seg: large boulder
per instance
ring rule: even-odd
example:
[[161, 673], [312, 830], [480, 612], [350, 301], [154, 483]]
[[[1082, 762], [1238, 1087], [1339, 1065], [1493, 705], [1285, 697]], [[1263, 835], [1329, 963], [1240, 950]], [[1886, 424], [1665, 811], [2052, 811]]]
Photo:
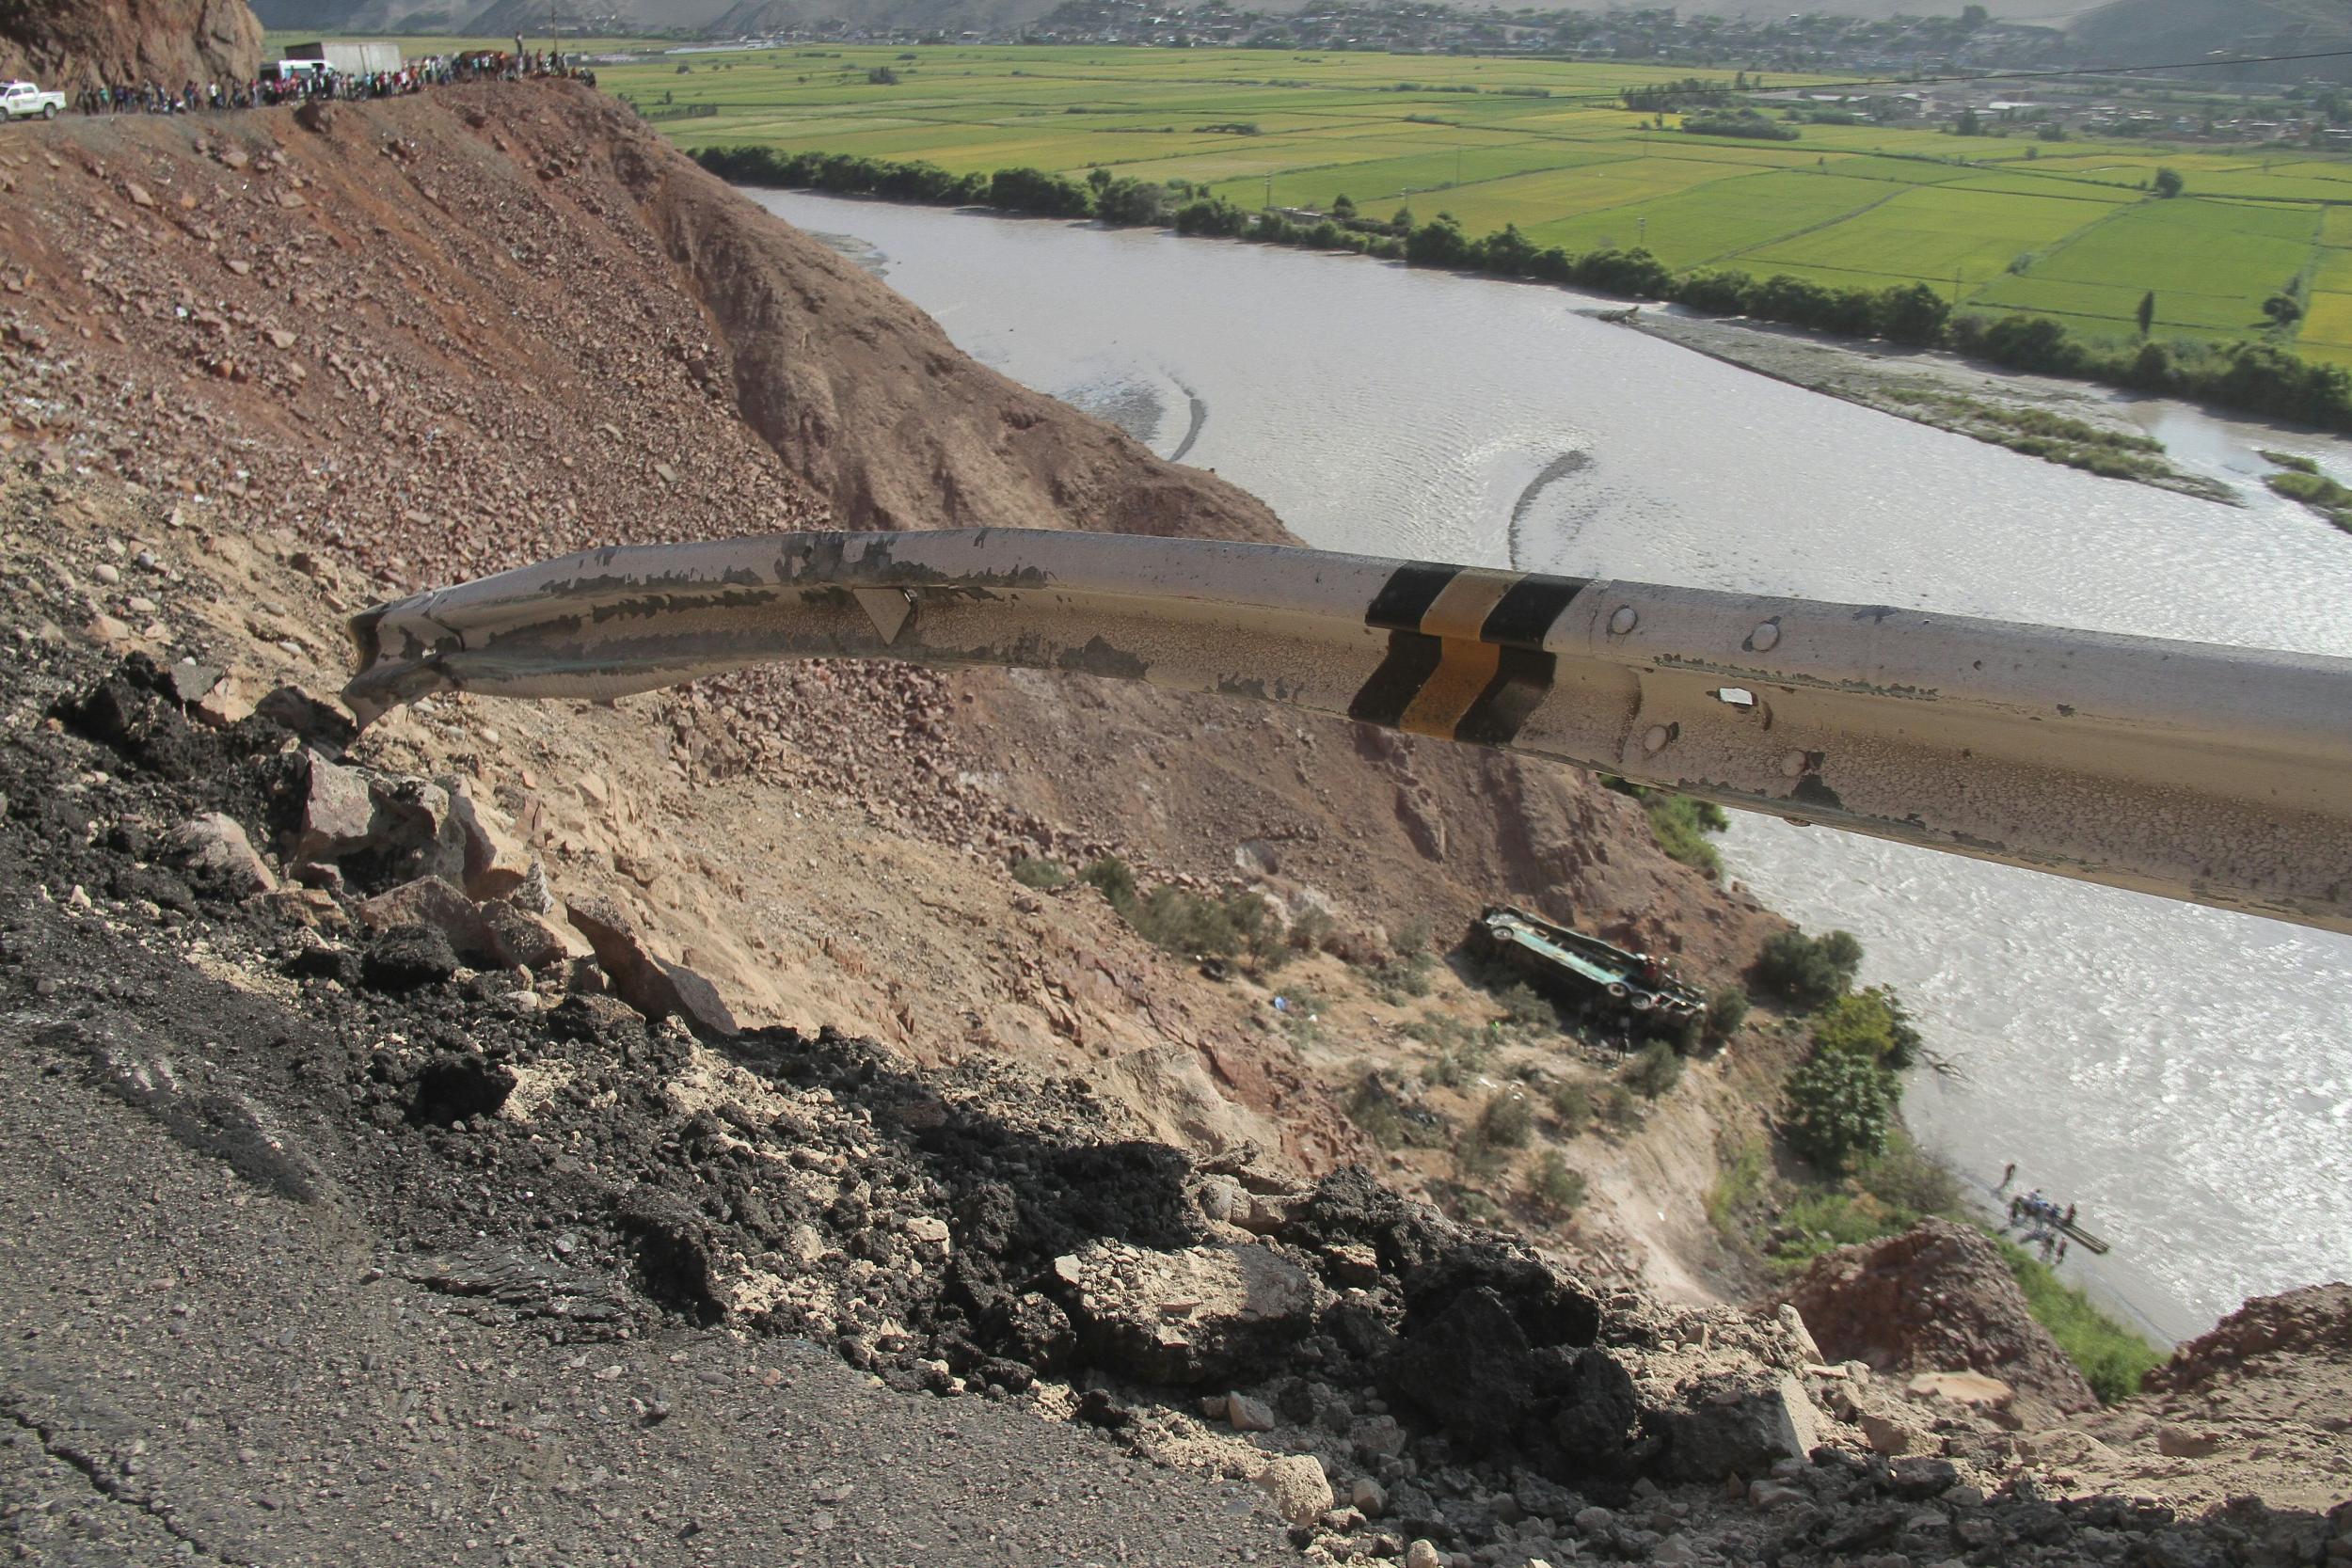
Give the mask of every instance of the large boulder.
[[1113, 1241], [1097, 1241], [1054, 1260], [1053, 1275], [1087, 1359], [1142, 1382], [1184, 1386], [1242, 1385], [1290, 1368], [1330, 1296], [1309, 1272], [1270, 1247], [1254, 1243], [1201, 1245], [1165, 1253]]
[[588, 896], [567, 904], [567, 919], [591, 945], [616, 995], [652, 1021], [676, 1015], [700, 1036], [726, 1037], [738, 1035], [741, 1028], [711, 982], [696, 972], [657, 957], [622, 907], [607, 896]]
[[278, 886], [277, 878], [252, 845], [242, 825], [223, 813], [205, 813], [181, 825], [171, 836], [170, 847], [175, 858], [199, 878], [236, 896], [270, 892]]
[[1461, 1293], [1398, 1344], [1382, 1368], [1386, 1387], [1457, 1435], [1496, 1439], [1514, 1431], [1537, 1402], [1533, 1347], [1498, 1293], [1483, 1285]]
[[1749, 1388], [1702, 1386], [1688, 1391], [1679, 1407], [1650, 1413], [1650, 1423], [1667, 1441], [1660, 1465], [1671, 1480], [1710, 1482], [1733, 1476], [1751, 1479], [1765, 1475], [1778, 1460], [1807, 1458], [1820, 1441], [1820, 1416], [1795, 1377], [1783, 1375], [1772, 1383]]
[[1971, 1371], [1996, 1378], [2014, 1387], [2025, 1415], [2043, 1418], [2093, 1408], [2097, 1399], [2079, 1370], [2031, 1313], [2022, 1291], [1991, 1240], [1973, 1227], [1931, 1218], [1898, 1237], [1836, 1250], [1817, 1259], [1788, 1294], [1822, 1352], [1832, 1361], [1858, 1360], [1885, 1373]]
[[1401, 1284], [1406, 1308], [1398, 1332], [1377, 1367], [1382, 1388], [1404, 1407], [1435, 1422], [1469, 1452], [1513, 1447], [1535, 1468], [1588, 1479], [1626, 1474], [1643, 1457], [1636, 1448], [1642, 1407], [1629, 1373], [1609, 1352], [1595, 1344], [1600, 1325], [1600, 1303], [1583, 1284], [1531, 1254], [1497, 1240], [1478, 1239], [1458, 1243], [1406, 1275]]

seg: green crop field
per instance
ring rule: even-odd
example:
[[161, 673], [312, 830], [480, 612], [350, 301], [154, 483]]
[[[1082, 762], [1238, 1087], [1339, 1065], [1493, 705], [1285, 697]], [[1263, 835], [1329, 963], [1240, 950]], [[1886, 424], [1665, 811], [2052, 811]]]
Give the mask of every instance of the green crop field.
[[[1449, 214], [1473, 237], [1514, 224], [1534, 244], [1581, 251], [1644, 245], [1673, 269], [1713, 268], [1873, 289], [1922, 280], [1970, 308], [2047, 313], [2087, 337], [2130, 338], [2143, 295], [2155, 292], [2160, 332], [2204, 339], [2288, 334], [2298, 351], [2352, 366], [2352, 161], [2293, 151], [1953, 135], [1932, 125], [1801, 125], [1795, 142], [1692, 135], [1616, 104], [1621, 87], [1697, 73], [1677, 67], [1348, 53], [943, 46], [698, 52], [600, 69], [601, 86], [625, 96], [687, 149], [744, 144], [936, 164], [957, 174], [1025, 166], [1078, 178], [1096, 166], [1145, 181], [1185, 181], [1243, 206], [1327, 207], [1343, 194], [1372, 216], [1408, 207], [1420, 221]], [[2272, 328], [2262, 307], [2279, 293], [2300, 294], [2308, 307], [2298, 328]], [[2151, 192], [2160, 167], [2181, 175], [2185, 194], [2165, 200]]]

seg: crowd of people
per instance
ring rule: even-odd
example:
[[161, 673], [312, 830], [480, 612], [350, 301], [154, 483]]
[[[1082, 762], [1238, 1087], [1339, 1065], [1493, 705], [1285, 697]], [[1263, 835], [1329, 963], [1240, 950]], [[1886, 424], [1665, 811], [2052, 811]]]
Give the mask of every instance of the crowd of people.
[[2062, 1209], [2037, 1190], [2010, 1199], [2009, 1227], [2020, 1228], [2022, 1240], [2027, 1243], [2040, 1243], [2043, 1262], [2063, 1262], [2068, 1245], [2068, 1230], [2074, 1223], [2077, 1208], [2071, 1203]]
[[322, 61], [277, 61], [250, 80], [199, 83], [190, 79], [175, 89], [157, 83], [84, 87], [76, 96], [74, 107], [83, 114], [175, 114], [271, 106], [317, 99], [359, 100], [398, 96], [455, 83], [548, 77], [574, 78], [595, 86], [595, 74], [560, 51], [525, 51], [518, 38], [515, 51], [473, 51], [405, 61], [397, 71], [341, 72]]

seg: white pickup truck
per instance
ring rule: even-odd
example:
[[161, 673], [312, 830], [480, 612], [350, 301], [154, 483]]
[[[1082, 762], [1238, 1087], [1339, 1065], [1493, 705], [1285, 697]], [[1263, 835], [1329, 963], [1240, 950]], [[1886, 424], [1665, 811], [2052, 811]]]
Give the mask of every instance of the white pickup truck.
[[10, 120], [35, 117], [53, 119], [66, 108], [66, 100], [61, 92], [41, 90], [32, 82], [14, 81], [0, 88], [0, 108]]

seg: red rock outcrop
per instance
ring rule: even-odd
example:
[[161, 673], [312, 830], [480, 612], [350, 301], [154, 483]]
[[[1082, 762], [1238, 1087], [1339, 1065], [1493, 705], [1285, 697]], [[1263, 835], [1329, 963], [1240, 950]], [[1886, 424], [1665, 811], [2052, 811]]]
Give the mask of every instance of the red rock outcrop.
[[107, 5], [71, 0], [0, 0], [0, 78], [28, 77], [47, 87], [72, 92], [88, 85], [153, 83], [174, 88], [190, 80], [201, 83], [251, 79], [264, 53], [262, 25], [243, 0], [118, 0]]
[[2044, 1414], [2075, 1412], [2094, 1407], [2097, 1399], [2078, 1370], [2031, 1314], [2024, 1295], [1991, 1241], [1971, 1227], [1931, 1218], [1904, 1234], [1873, 1243], [1839, 1248], [1816, 1260], [1786, 1297], [1797, 1307], [1825, 1356], [1834, 1361], [1858, 1360], [1883, 1373], [1968, 1370], [2000, 1378], [2016, 1389], [2021, 1402]]

